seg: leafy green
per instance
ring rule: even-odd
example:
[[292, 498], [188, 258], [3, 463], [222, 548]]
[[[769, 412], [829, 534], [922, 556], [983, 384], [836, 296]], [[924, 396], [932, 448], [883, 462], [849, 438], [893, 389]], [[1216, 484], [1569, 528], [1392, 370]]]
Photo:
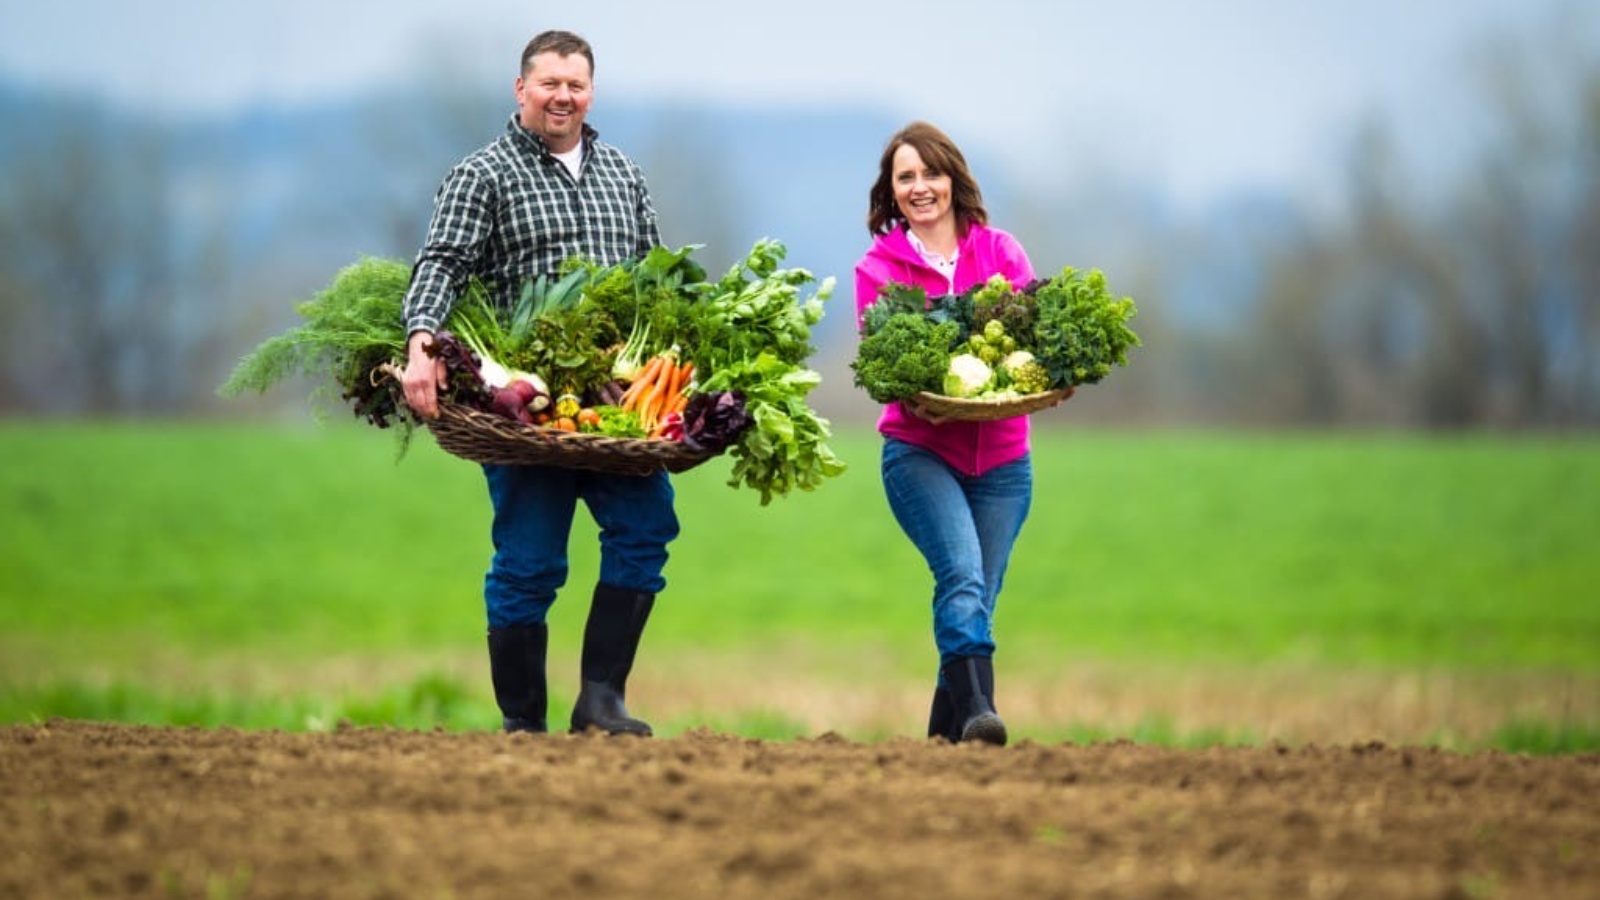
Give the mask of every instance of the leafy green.
[[519, 292], [518, 301], [512, 311], [507, 331], [511, 341], [526, 340], [536, 321], [541, 317], [569, 309], [582, 299], [583, 290], [597, 269], [581, 261], [572, 260], [564, 267], [564, 273], [554, 278], [542, 273], [524, 282]]
[[745, 429], [728, 452], [735, 462], [728, 484], [733, 487], [747, 486], [759, 491], [761, 505], [767, 505], [773, 497], [795, 490], [813, 491], [825, 478], [841, 474], [847, 466], [830, 449], [831, 423], [817, 415], [806, 402], [806, 395], [821, 382], [821, 374], [764, 352], [753, 359], [737, 361], [713, 372], [701, 385], [703, 391], [739, 391], [744, 395], [746, 411], [754, 418], [754, 425]]
[[1115, 298], [1110, 291], [1104, 273], [1097, 269], [1085, 273], [1068, 266], [1052, 279], [1032, 285], [1038, 308], [1032, 350], [1056, 385], [1094, 384], [1107, 376], [1114, 365], [1127, 365], [1127, 352], [1142, 342], [1127, 324], [1137, 313], [1134, 301], [1129, 297]]
[[875, 331], [861, 339], [856, 360], [851, 363], [855, 385], [864, 389], [875, 402], [887, 403], [908, 399], [923, 391], [940, 392], [953, 348], [959, 343], [960, 325], [951, 320], [935, 323], [932, 317], [918, 312], [898, 312], [887, 318]]
[[1102, 271], [1083, 272], [1068, 266], [1051, 279], [1037, 279], [1018, 290], [999, 274], [958, 294], [929, 298], [921, 288], [892, 283], [884, 286], [879, 297], [862, 315], [862, 336], [853, 365], [855, 383], [881, 404], [906, 399], [921, 391], [941, 392], [951, 358], [969, 352], [993, 368], [1012, 352], [1027, 351], [1037, 360], [1016, 384], [1003, 366], [998, 385], [978, 396], [1009, 395], [1098, 382], [1116, 365], [1126, 365], [1128, 351], [1141, 343], [1128, 324], [1137, 312], [1132, 298], [1112, 296]]
[[672, 342], [691, 328], [688, 308], [692, 299], [709, 288], [704, 269], [691, 255], [701, 245], [688, 245], [677, 250], [657, 246], [640, 259], [626, 261], [594, 272], [585, 290], [581, 306], [589, 313], [608, 317], [622, 333], [642, 336], [642, 343], [632, 349], [639, 358], [646, 359], [670, 347]]
[[320, 415], [335, 389], [340, 399], [352, 403], [355, 413], [381, 427], [399, 423], [407, 432], [414, 422], [408, 410], [374, 380], [373, 372], [380, 364], [402, 360], [407, 340], [400, 309], [410, 277], [410, 266], [394, 260], [365, 257], [341, 270], [326, 289], [294, 306], [303, 322], [283, 333], [269, 338], [240, 360], [218, 391], [222, 396], [236, 396], [246, 392], [262, 393], [287, 378], [303, 374], [318, 380], [312, 394]]
[[687, 308], [689, 323], [685, 336], [685, 350], [699, 367], [712, 370], [768, 352], [786, 363], [801, 363], [816, 351], [810, 342], [811, 328], [823, 318], [825, 301], [831, 296], [835, 279], [826, 278], [810, 297], [801, 298], [801, 289], [815, 280], [808, 270], [778, 268], [787, 253], [782, 244], [766, 238], [757, 242], [745, 259], [737, 263]]
[[881, 329], [884, 323], [896, 314], [909, 313], [925, 317], [935, 324], [951, 321], [957, 325], [955, 341], [965, 341], [973, 328], [973, 300], [970, 292], [929, 298], [922, 288], [889, 282], [883, 288], [878, 299], [863, 313], [862, 335], [870, 335]]

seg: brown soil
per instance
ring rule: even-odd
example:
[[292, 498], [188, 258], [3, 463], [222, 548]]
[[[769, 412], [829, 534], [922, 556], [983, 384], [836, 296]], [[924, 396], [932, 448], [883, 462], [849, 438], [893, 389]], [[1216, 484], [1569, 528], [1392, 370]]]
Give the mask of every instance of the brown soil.
[[666, 739], [432, 733], [355, 729], [320, 734], [160, 728], [53, 721], [0, 729], [0, 897], [410, 898], [719, 897], [1109, 897], [1591, 898], [1600, 895], [1600, 755], [1533, 757], [1372, 745], [1182, 751], [1119, 743], [1045, 746], [1024, 741], [1006, 749], [910, 740], [858, 743], [831, 736], [770, 743], [697, 731]]

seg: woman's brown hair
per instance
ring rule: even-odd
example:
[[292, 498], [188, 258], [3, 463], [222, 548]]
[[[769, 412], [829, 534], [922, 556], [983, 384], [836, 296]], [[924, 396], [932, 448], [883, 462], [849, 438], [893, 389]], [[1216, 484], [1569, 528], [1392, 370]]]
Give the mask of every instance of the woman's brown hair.
[[892, 179], [895, 152], [904, 144], [915, 149], [926, 166], [935, 171], [949, 175], [952, 183], [951, 200], [959, 235], [964, 236], [972, 224], [987, 224], [988, 218], [979, 187], [971, 174], [965, 158], [953, 141], [938, 128], [927, 122], [917, 121], [907, 125], [890, 138], [880, 159], [878, 176], [869, 193], [868, 229], [872, 235], [886, 233], [905, 221], [895, 200]]

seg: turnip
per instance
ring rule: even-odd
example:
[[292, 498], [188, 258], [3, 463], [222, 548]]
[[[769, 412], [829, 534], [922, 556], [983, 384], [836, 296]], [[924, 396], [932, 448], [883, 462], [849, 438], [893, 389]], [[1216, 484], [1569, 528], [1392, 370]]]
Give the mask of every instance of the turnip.
[[540, 387], [525, 377], [512, 380], [506, 387], [515, 392], [524, 406], [533, 412], [542, 411], [549, 406], [550, 398]]

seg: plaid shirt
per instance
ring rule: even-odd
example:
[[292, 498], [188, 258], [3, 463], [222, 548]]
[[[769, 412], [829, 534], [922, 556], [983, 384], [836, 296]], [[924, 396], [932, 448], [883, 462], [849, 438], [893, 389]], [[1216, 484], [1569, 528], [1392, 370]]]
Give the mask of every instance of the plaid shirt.
[[417, 255], [402, 312], [409, 334], [419, 330], [438, 331], [470, 277], [476, 276], [490, 288], [493, 301], [510, 307], [525, 280], [541, 274], [554, 274], [564, 259], [577, 255], [604, 266], [643, 255], [660, 243], [656, 215], [641, 169], [619, 150], [597, 140], [597, 132], [584, 125], [584, 152], [578, 180], [550, 152], [541, 138], [523, 128], [513, 115], [503, 136], [459, 162], [446, 176], [437, 193], [425, 243]]

